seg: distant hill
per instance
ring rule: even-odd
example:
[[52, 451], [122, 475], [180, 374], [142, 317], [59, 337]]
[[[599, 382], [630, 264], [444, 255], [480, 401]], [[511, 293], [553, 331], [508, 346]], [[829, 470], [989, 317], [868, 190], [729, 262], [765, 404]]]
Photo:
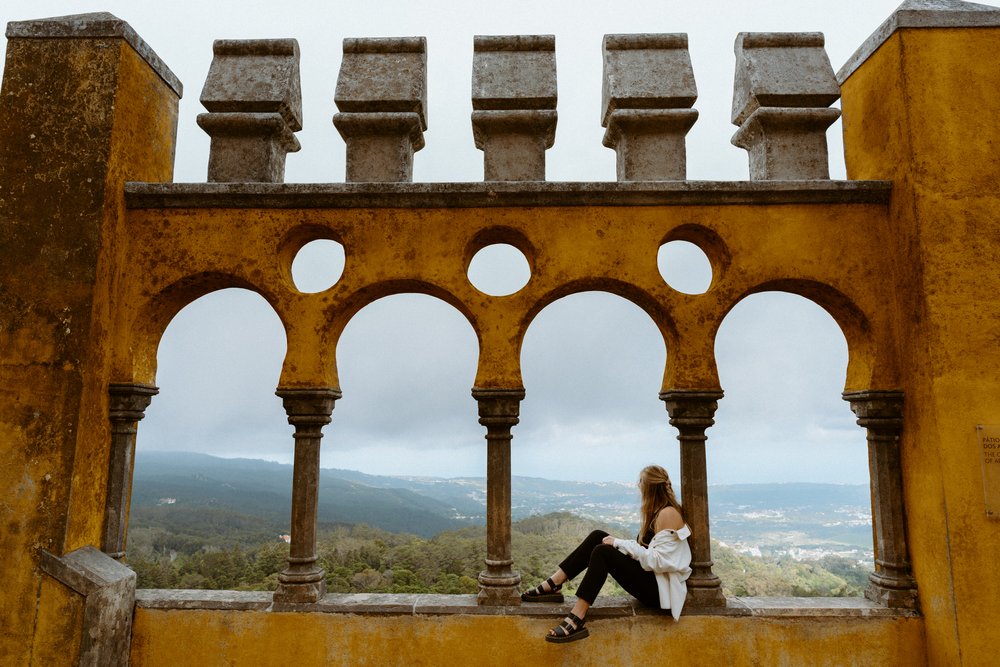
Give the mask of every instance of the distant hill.
[[[131, 525], [164, 528], [177, 532], [186, 524], [188, 533], [211, 533], [213, 520], [238, 525], [241, 531], [288, 532], [293, 466], [258, 460], [224, 459], [203, 454], [141, 451], [136, 455]], [[712, 536], [734, 546], [769, 550], [818, 548], [833, 552], [849, 547], [866, 551], [872, 548], [869, 488], [865, 485], [798, 484], [712, 485], [709, 492]], [[477, 478], [386, 477], [335, 469], [322, 469], [320, 482], [319, 521], [330, 526], [365, 524], [392, 532], [406, 532], [427, 538], [447, 530], [485, 523], [485, 479]], [[634, 485], [618, 483], [568, 482], [516, 476], [512, 478], [512, 513], [514, 519], [567, 511], [579, 516], [617, 526], [631, 535], [637, 528], [638, 493]]]
[[[139, 452], [136, 458], [133, 482], [132, 511], [137, 519], [155, 518], [162, 522], [166, 516], [193, 510], [227, 510], [237, 514], [258, 517], [267, 526], [281, 532], [288, 530], [291, 507], [292, 466], [259, 460], [241, 459], [225, 459], [195, 453]], [[474, 524], [483, 512], [481, 504], [463, 499], [458, 492], [447, 495], [453, 502], [417, 493], [399, 484], [375, 486], [351, 479], [359, 474], [333, 470], [322, 470], [319, 490], [319, 521], [328, 524], [368, 524], [392, 532], [408, 532], [427, 537], [443, 531]]]

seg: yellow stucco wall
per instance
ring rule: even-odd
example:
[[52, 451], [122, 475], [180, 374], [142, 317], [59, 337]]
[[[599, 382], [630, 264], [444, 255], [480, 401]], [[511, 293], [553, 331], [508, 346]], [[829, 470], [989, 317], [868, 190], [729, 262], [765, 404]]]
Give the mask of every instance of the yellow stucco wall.
[[107, 384], [109, 376], [111, 285], [120, 262], [124, 180], [170, 180], [172, 169], [177, 97], [124, 40], [115, 38], [51, 40], [9, 39], [0, 108], [0, 384], [0, 551], [3, 557], [4, 589], [0, 596], [0, 664], [44, 663], [55, 648], [72, 649], [72, 638], [63, 637], [52, 610], [65, 606], [38, 569], [38, 549], [64, 553], [84, 544], [100, 544], [108, 466]]
[[1000, 625], [1000, 584], [995, 557], [1000, 551], [1000, 522], [987, 518], [975, 425], [1000, 423], [1000, 322], [997, 296], [1000, 291], [1000, 193], [996, 152], [1000, 142], [1000, 71], [996, 63], [1000, 28], [900, 30], [842, 85], [847, 170], [850, 178], [890, 178], [894, 183], [891, 225], [901, 250], [896, 266], [906, 290], [900, 291], [895, 309], [900, 335], [901, 380], [907, 403], [903, 461], [911, 552], [926, 619], [931, 664], [988, 664], [995, 659], [997, 630]]
[[[881, 285], [886, 268], [881, 243], [857, 243], [859, 239], [877, 237], [886, 225], [886, 206], [879, 204], [762, 204], [754, 205], [549, 207], [441, 209], [130, 209], [127, 223], [128, 257], [119, 295], [118, 345], [114, 381], [154, 382], [158, 338], [174, 313], [199, 295], [223, 287], [245, 287], [259, 292], [274, 307], [286, 329], [288, 347], [281, 386], [339, 386], [334, 355], [338, 338], [350, 318], [367, 303], [392, 293], [410, 291], [430, 293], [454, 305], [468, 318], [480, 343], [480, 359], [476, 387], [521, 387], [520, 345], [531, 319], [549, 302], [573, 292], [596, 289], [614, 292], [644, 308], [663, 334], [669, 352], [663, 388], [718, 388], [714, 356], [714, 336], [727, 312], [745, 295], [770, 288], [798, 292], [827, 308], [845, 331], [850, 351], [848, 388], [891, 388], [895, 385], [892, 336], [879, 291], [864, 287], [861, 277]], [[527, 254], [533, 277], [524, 289], [508, 297], [489, 297], [475, 290], [466, 276], [467, 264], [486, 240], [510, 242]], [[706, 295], [686, 295], [670, 289], [657, 272], [656, 257], [660, 243], [677, 238], [696, 240], [710, 256], [716, 276]], [[315, 238], [334, 238], [345, 245], [346, 263], [343, 277], [330, 291], [303, 295], [292, 286], [290, 267], [297, 250]]]
[[136, 667], [231, 665], [282, 666], [290, 664], [313, 665], [607, 665], [653, 664], [748, 667], [766, 664], [770, 667], [872, 665], [909, 667], [924, 664], [922, 621], [914, 618], [879, 619], [682, 617], [681, 622], [650, 616], [591, 621], [591, 638], [564, 645], [547, 643], [542, 639], [554, 620], [509, 616], [375, 616], [347, 614], [140, 610], [136, 613], [131, 658]]

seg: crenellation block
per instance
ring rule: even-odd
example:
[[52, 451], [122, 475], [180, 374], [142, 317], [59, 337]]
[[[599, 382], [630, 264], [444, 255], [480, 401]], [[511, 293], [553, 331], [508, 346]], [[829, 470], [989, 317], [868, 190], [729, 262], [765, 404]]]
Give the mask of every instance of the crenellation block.
[[427, 60], [426, 37], [406, 37], [401, 38], [348, 38], [343, 41], [343, 57], [335, 92], [335, 103], [340, 111], [346, 113], [403, 112], [417, 113], [421, 131], [426, 130], [427, 88]]
[[424, 147], [423, 133], [427, 127], [426, 115], [427, 101], [426, 38], [422, 37], [398, 38], [352, 38], [343, 40], [344, 53], [335, 94], [335, 102], [340, 112], [332, 120], [347, 145], [347, 182], [412, 182], [413, 154]]
[[840, 110], [828, 107], [840, 97], [839, 85], [825, 50], [823, 33], [739, 33], [735, 42], [736, 64], [731, 122], [740, 127], [732, 139], [733, 144], [748, 151], [750, 158], [750, 180], [796, 180], [829, 179], [826, 129], [840, 117]]
[[759, 107], [828, 107], [840, 97], [839, 85], [824, 47], [825, 41], [822, 33], [744, 33], [738, 35], [735, 42], [736, 68], [732, 113], [732, 124], [739, 125]]
[[603, 141], [604, 145], [615, 150], [617, 155], [617, 177], [618, 181], [660, 180], [684, 180], [686, 176], [686, 135], [698, 118], [698, 112], [691, 108], [697, 98], [697, 90], [689, 53], [687, 35], [682, 33], [664, 34], [605, 35], [603, 46], [602, 126], [607, 128]]
[[209, 113], [200, 114], [197, 120], [200, 127], [212, 137], [208, 174], [209, 182], [283, 182], [286, 155], [301, 148], [293, 133], [302, 129], [302, 113], [298, 45], [295, 39], [259, 39], [255, 40], [216, 40], [213, 45], [213, 60], [200, 99]]
[[474, 110], [502, 110], [555, 109], [557, 104], [557, 92], [555, 46], [555, 35], [479, 36], [474, 36], [474, 51], [472, 85], [472, 101]]
[[697, 98], [697, 90], [688, 48], [688, 39], [685, 33], [604, 35], [603, 46], [602, 125], [607, 127], [609, 116], [617, 109], [660, 109], [691, 108]]
[[553, 35], [521, 35], [517, 36], [475, 36], [472, 81], [472, 124], [476, 147], [484, 151], [484, 181], [545, 181], [545, 151], [553, 145], [557, 120], [557, 97], [555, 39]]

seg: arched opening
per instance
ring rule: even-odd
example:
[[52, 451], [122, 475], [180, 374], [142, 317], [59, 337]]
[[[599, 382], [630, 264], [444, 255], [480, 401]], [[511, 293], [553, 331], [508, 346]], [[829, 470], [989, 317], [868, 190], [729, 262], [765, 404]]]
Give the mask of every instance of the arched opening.
[[[804, 297], [780, 291], [747, 296], [730, 311], [716, 336], [716, 356], [724, 397], [719, 403], [707, 450], [713, 539], [722, 544], [713, 549], [716, 571], [729, 595], [860, 595], [872, 565], [871, 501], [865, 431], [857, 426], [849, 405], [841, 398], [848, 364], [848, 345], [840, 328], [827, 311]], [[748, 566], [747, 555], [763, 559]]]
[[287, 533], [290, 507], [291, 465], [292, 449], [290, 431], [281, 402], [274, 394], [285, 352], [285, 332], [278, 317], [262, 296], [245, 289], [224, 289], [206, 295], [185, 306], [168, 324], [157, 349], [159, 395], [154, 398], [139, 428], [133, 479], [127, 560], [139, 575], [139, 587], [235, 588], [252, 584], [271, 551], [280, 552], [284, 545], [279, 536]]
[[[466, 317], [450, 304], [426, 294], [405, 293], [384, 297], [361, 308], [347, 324], [337, 344], [337, 363], [343, 397], [338, 401], [323, 441], [318, 556], [326, 575], [327, 591], [340, 593], [405, 592], [475, 593], [478, 589], [476, 576], [483, 566], [484, 545], [486, 452], [482, 429], [477, 420], [476, 404], [470, 394], [478, 362], [478, 340]], [[454, 532], [473, 525], [477, 534]], [[323, 493], [335, 493], [326, 505]]]
[[[668, 425], [668, 416], [659, 397], [666, 357], [664, 338], [647, 313], [627, 299], [605, 292], [586, 292], [566, 296], [546, 306], [531, 323], [522, 346], [521, 361], [526, 395], [512, 445], [512, 515], [515, 520], [514, 561], [522, 576], [522, 588], [533, 586], [552, 574], [556, 565], [592, 527], [600, 526], [621, 537], [633, 537], [638, 529], [639, 498], [636, 483], [640, 469], [649, 464], [663, 465], [670, 473], [679, 493], [679, 453], [675, 430]], [[546, 539], [548, 554], [539, 553], [537, 541]], [[609, 579], [607, 592], [622, 594]], [[543, 516], [524, 519], [531, 511]], [[544, 487], [544, 493], [534, 493], [536, 487]]]

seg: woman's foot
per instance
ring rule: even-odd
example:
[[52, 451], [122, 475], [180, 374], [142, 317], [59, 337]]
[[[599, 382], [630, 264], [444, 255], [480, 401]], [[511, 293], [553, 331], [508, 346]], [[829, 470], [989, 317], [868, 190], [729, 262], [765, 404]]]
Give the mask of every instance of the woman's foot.
[[527, 602], [556, 602], [560, 603], [564, 601], [564, 597], [561, 592], [562, 584], [556, 584], [552, 577], [548, 579], [529, 591], [522, 593], [521, 600]]
[[570, 612], [568, 616], [557, 626], [548, 632], [550, 633], [545, 637], [546, 641], [556, 643], [564, 643], [583, 639], [589, 636], [589, 630], [585, 627], [585, 620]]

